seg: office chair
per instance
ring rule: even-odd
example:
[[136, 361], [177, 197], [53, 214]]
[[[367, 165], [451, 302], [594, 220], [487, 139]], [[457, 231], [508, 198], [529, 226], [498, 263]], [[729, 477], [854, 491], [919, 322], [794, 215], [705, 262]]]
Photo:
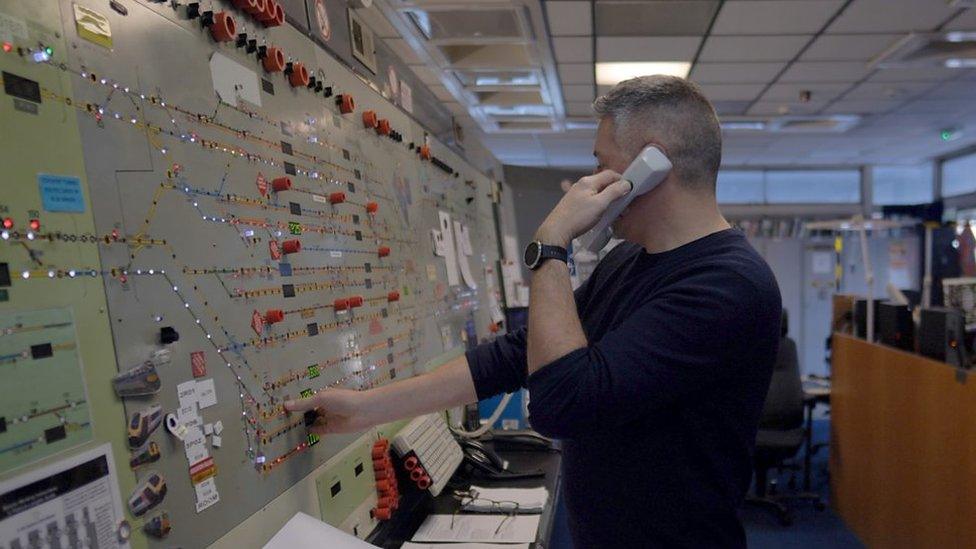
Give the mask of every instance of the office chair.
[[747, 497], [746, 502], [774, 511], [781, 524], [785, 526], [792, 524], [793, 518], [791, 510], [782, 501], [792, 499], [812, 500], [818, 510], [824, 508], [819, 495], [811, 493], [773, 494], [768, 493], [769, 481], [769, 471], [774, 468], [781, 469], [790, 467], [786, 462], [795, 457], [805, 440], [804, 421], [804, 398], [796, 344], [788, 335], [788, 318], [785, 309], [782, 314], [780, 345], [764, 407], [757, 436], [754, 459], [755, 485], [755, 494]]

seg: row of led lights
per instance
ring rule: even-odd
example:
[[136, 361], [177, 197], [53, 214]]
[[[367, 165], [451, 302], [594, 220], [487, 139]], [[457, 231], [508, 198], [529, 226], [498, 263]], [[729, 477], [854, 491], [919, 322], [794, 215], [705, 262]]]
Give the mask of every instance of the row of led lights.
[[[15, 226], [14, 220], [10, 217], [5, 217], [2, 222], [2, 230], [0, 230], [0, 238], [5, 241], [10, 239], [11, 235], [11, 231]], [[28, 223], [29, 230], [26, 234], [27, 240], [34, 240], [38, 231], [40, 230], [41, 226], [39, 219], [35, 218], [31, 218]]]

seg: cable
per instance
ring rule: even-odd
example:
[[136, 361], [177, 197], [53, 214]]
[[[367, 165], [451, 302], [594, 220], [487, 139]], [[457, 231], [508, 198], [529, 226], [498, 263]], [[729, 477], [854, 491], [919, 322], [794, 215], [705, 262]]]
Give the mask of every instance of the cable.
[[480, 427], [473, 431], [467, 431], [461, 428], [450, 427], [450, 430], [457, 436], [464, 438], [476, 438], [485, 434], [494, 424], [500, 417], [502, 413], [509, 403], [514, 393], [505, 394], [494, 411], [486, 422]]

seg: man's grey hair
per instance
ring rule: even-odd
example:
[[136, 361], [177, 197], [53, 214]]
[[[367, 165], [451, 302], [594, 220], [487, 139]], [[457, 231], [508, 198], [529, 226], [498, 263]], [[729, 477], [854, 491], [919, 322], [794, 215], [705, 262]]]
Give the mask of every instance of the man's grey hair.
[[638, 77], [620, 82], [605, 95], [598, 98], [592, 106], [600, 118], [609, 118], [613, 123], [615, 143], [629, 155], [634, 158], [645, 145], [653, 142], [662, 145], [673, 166], [674, 173], [681, 182], [691, 188], [714, 191], [717, 175], [721, 162], [722, 139], [720, 126], [714, 108], [697, 85], [685, 79], [666, 75]]

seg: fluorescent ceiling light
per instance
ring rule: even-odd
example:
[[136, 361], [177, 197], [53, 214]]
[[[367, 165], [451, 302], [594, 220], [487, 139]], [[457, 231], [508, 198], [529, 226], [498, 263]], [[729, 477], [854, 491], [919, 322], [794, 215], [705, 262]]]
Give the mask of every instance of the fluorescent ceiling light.
[[596, 64], [596, 80], [598, 85], [614, 85], [624, 80], [640, 76], [662, 74], [676, 76], [683, 78], [687, 77], [692, 64], [688, 62], [601, 62]]

